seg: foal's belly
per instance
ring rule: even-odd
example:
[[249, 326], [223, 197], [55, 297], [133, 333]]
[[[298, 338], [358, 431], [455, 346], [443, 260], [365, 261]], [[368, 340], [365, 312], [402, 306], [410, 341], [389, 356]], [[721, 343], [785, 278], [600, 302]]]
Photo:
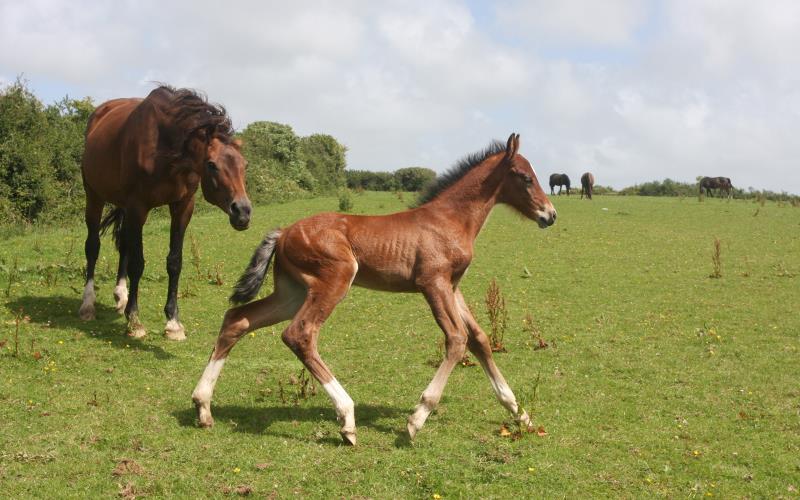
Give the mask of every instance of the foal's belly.
[[397, 273], [387, 272], [384, 270], [378, 270], [362, 265], [359, 269], [353, 282], [353, 285], [374, 290], [394, 292], [416, 292], [418, 289], [413, 281], [407, 277]]

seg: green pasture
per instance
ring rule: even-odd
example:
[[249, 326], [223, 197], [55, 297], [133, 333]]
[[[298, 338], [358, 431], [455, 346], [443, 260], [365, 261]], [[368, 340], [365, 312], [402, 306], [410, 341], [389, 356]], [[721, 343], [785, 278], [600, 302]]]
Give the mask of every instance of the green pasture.
[[[559, 195], [552, 198], [558, 212], [558, 223], [545, 231], [504, 207], [496, 208], [476, 243], [475, 259], [460, 287], [487, 330], [484, 293], [494, 277], [505, 298], [509, 319], [504, 341], [507, 352], [496, 354], [497, 364], [542, 432], [506, 437], [503, 425], [515, 431], [479, 366], [457, 366], [439, 407], [411, 445], [404, 439], [405, 422], [441, 357], [440, 334], [422, 296], [353, 289], [321, 331], [321, 354], [356, 403], [357, 447], [342, 447], [334, 412], [324, 391], [303, 382], [300, 364], [279, 339], [283, 324], [255, 332], [238, 343], [224, 367], [212, 405], [217, 426], [210, 430], [197, 429], [190, 395], [205, 365], [226, 307], [230, 289], [265, 231], [317, 212], [337, 209], [338, 199], [324, 198], [256, 208], [250, 231], [233, 232], [223, 214], [208, 208], [195, 215], [186, 240], [179, 304], [189, 339], [179, 344], [162, 338], [169, 222], [163, 211], [153, 215], [145, 228], [146, 267], [140, 294], [141, 318], [151, 332], [142, 342], [124, 337], [125, 323], [114, 311], [112, 295], [116, 258], [110, 239], [104, 237], [98, 269], [97, 320], [83, 323], [77, 316], [82, 288], [84, 225], [4, 230], [0, 252], [0, 497], [223, 497], [249, 493], [257, 497], [489, 498], [708, 497], [796, 498], [800, 489], [800, 208], [785, 204], [713, 199], [598, 196], [592, 202]], [[403, 209], [412, 196], [388, 193], [353, 194], [354, 213], [386, 213]], [[720, 241], [721, 278], [710, 278], [715, 237]], [[532, 329], [522, 322], [530, 314]]]

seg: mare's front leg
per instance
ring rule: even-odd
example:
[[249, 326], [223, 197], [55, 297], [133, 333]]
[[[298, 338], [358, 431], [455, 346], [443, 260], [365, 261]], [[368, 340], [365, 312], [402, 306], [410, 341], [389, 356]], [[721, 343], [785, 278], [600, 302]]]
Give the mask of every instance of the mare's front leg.
[[87, 237], [85, 242], [86, 270], [86, 277], [85, 286], [79, 313], [80, 318], [84, 320], [91, 320], [95, 318], [95, 302], [94, 275], [96, 262], [99, 254], [100, 244], [99, 232], [103, 206], [102, 202], [87, 189], [87, 200], [85, 212], [85, 221], [87, 229]]
[[126, 246], [126, 250], [128, 261], [128, 277], [130, 281], [130, 287], [127, 305], [125, 309], [125, 314], [128, 322], [127, 327], [127, 335], [134, 338], [140, 338], [146, 335], [146, 330], [139, 319], [138, 310], [138, 290], [145, 263], [143, 252], [142, 229], [147, 217], [147, 210], [136, 207], [127, 207], [123, 221], [122, 230], [124, 235], [123, 241]]
[[166, 260], [166, 266], [169, 278], [168, 285], [167, 301], [164, 310], [167, 320], [165, 327], [165, 336], [171, 340], [186, 340], [185, 327], [180, 323], [178, 315], [177, 294], [179, 279], [182, 267], [182, 251], [185, 232], [193, 213], [194, 203], [193, 194], [177, 202], [170, 204], [171, 225], [169, 253]]
[[443, 391], [450, 374], [455, 366], [463, 357], [466, 349], [467, 337], [462, 320], [459, 316], [452, 283], [448, 280], [443, 278], [434, 282], [423, 291], [436, 320], [445, 335], [446, 354], [434, 377], [422, 394], [414, 412], [408, 417], [407, 429], [409, 436], [413, 439], [417, 432], [421, 429], [430, 413], [434, 410], [440, 400]]

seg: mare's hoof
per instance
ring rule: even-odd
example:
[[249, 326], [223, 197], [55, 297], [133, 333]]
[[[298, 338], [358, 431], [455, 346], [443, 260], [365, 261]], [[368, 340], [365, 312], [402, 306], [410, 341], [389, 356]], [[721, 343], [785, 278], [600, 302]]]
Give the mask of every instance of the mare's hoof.
[[126, 336], [133, 338], [138, 339], [146, 336], [147, 332], [146, 330], [138, 318], [138, 314], [135, 312], [130, 315], [127, 324], [127, 329]]
[[119, 314], [123, 314], [128, 302], [128, 295], [127, 288], [119, 286], [115, 288], [113, 295], [114, 299], [116, 302], [115, 309]]
[[181, 341], [186, 340], [185, 329], [183, 325], [179, 322], [175, 320], [170, 320], [166, 323], [164, 334], [167, 339], [175, 341]]
[[80, 319], [87, 321], [95, 319], [95, 309], [93, 305], [89, 305], [87, 306], [82, 306], [79, 310], [79, 315]]
[[352, 446], [356, 446], [356, 437], [355, 432], [341, 431], [340, 430], [340, 434], [342, 437], [344, 444]]
[[129, 329], [127, 333], [128, 337], [136, 339], [140, 339], [146, 336], [147, 334], [146, 330], [142, 327], [138, 327], [140, 328]]

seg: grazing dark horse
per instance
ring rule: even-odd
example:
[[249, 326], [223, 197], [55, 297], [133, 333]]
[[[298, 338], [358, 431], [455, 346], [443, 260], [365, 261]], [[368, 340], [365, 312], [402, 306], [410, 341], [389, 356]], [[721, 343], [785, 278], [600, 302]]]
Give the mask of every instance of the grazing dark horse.
[[[231, 121], [221, 106], [211, 104], [194, 91], [161, 86], [155, 89], [145, 98], [124, 98], [111, 100], [99, 106], [90, 117], [86, 130], [82, 172], [86, 196], [85, 219], [88, 231], [85, 247], [86, 259], [86, 283], [79, 315], [86, 320], [95, 319], [94, 271], [99, 252], [101, 230], [113, 225], [120, 258], [114, 295], [118, 312], [124, 312], [128, 320], [128, 335], [138, 338], [147, 334], [138, 317], [138, 286], [144, 267], [142, 229], [151, 208], [169, 204], [171, 219], [170, 249], [167, 258], [168, 285], [165, 335], [172, 340], [185, 340], [185, 330], [178, 317], [177, 291], [182, 262], [182, 249], [185, 230], [193, 213], [195, 192], [200, 184], [205, 199], [229, 215], [230, 224], [237, 230], [245, 230], [249, 224], [251, 209], [244, 182], [245, 161], [240, 152], [241, 143], [233, 138]], [[101, 222], [102, 209], [107, 202], [116, 206]], [[130, 296], [126, 287], [126, 276], [130, 278]]]
[[718, 189], [721, 193], [725, 192], [730, 199], [731, 195], [732, 185], [730, 178], [724, 177], [704, 177], [700, 180], [699, 187], [699, 194], [702, 194], [705, 188], [706, 195], [713, 196], [713, 189]]
[[[556, 212], [542, 189], [528, 160], [518, 153], [519, 136], [512, 133], [506, 144], [495, 142], [482, 152], [469, 156], [442, 177], [420, 199], [421, 205], [411, 210], [383, 216], [362, 216], [332, 213], [318, 214], [267, 234], [235, 288], [231, 301], [246, 304], [227, 310], [209, 362], [192, 395], [201, 427], [213, 426], [210, 404], [214, 387], [229, 351], [246, 332], [291, 319], [281, 338], [323, 387], [333, 402], [345, 444], [355, 444], [354, 403], [319, 356], [317, 342], [321, 326], [352, 285], [393, 292], [418, 292], [424, 295], [445, 338], [446, 355], [408, 421], [407, 431], [412, 439], [438, 403], [449, 375], [468, 347], [481, 363], [501, 404], [523, 425], [531, 425], [527, 413], [518, 406], [514, 395], [495, 364], [488, 339], [475, 320], [458, 286], [472, 259], [475, 240], [495, 203], [506, 203], [545, 228], [555, 223]], [[273, 257], [275, 290], [268, 297], [249, 303], [257, 295]]]
[[566, 186], [567, 195], [569, 196], [570, 192], [570, 180], [567, 174], [552, 174], [549, 179], [549, 183], [551, 191], [551, 195], [555, 195], [554, 188], [555, 186], [559, 186], [559, 190], [558, 194], [560, 195], [562, 191], [562, 186]]
[[593, 188], [595, 181], [593, 174], [590, 172], [585, 172], [581, 177], [581, 198], [582, 200], [585, 193], [589, 200], [593, 199], [592, 198]]

